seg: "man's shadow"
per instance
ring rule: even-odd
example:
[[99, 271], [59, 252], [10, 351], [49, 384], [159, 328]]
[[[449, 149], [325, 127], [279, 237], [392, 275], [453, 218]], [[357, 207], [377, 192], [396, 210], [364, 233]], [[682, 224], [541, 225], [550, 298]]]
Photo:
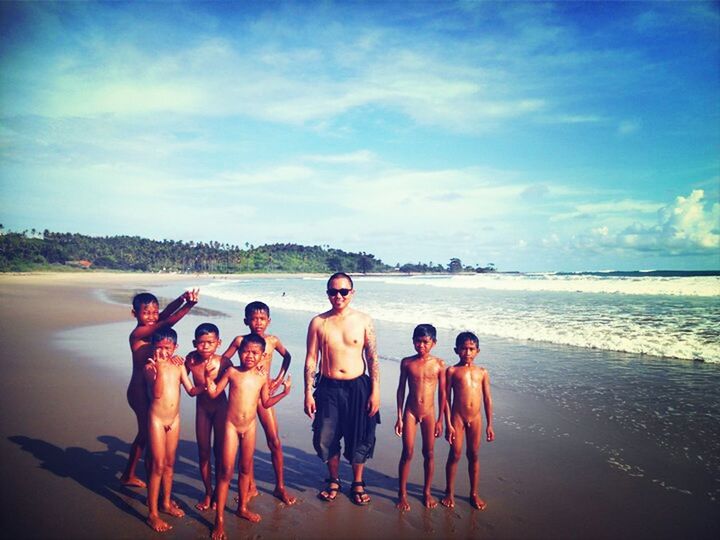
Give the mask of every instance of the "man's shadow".
[[[318, 492], [326, 487], [324, 479], [328, 477], [327, 465], [321, 461], [317, 455], [292, 446], [283, 446], [284, 468], [285, 483], [288, 488], [302, 494], [308, 492], [312, 496], [316, 496]], [[366, 464], [363, 477], [372, 497], [381, 497], [393, 501], [393, 498], [372, 488], [382, 488], [392, 491], [397, 489], [397, 479], [375, 470]], [[254, 463], [256, 480], [275, 486], [275, 476], [270, 453], [265, 451], [256, 450]], [[340, 475], [343, 485], [342, 489], [343, 493], [348, 494], [352, 477], [352, 469], [342, 456], [340, 467]], [[259, 485], [258, 489], [265, 491]], [[421, 486], [416, 487], [421, 491]], [[271, 488], [268, 492], [273, 493]]]

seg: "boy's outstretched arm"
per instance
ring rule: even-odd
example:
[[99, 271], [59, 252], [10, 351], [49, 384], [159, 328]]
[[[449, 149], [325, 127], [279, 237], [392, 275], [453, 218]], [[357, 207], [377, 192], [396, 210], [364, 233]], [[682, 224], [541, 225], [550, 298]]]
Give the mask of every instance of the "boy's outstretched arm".
[[445, 413], [447, 391], [446, 384], [446, 369], [444, 364], [445, 363], [439, 360], [440, 366], [441, 368], [438, 374], [438, 416], [436, 421], [434, 434], [436, 438], [440, 437], [442, 434], [442, 420]]
[[403, 359], [401, 362], [398, 386], [396, 394], [397, 412], [397, 418], [395, 426], [395, 432], [397, 436], [402, 436], [403, 428], [403, 409], [405, 398], [405, 390], [407, 379], [407, 359]]
[[221, 394], [229, 382], [230, 370], [226, 370], [225, 372], [216, 384], [210, 375], [210, 371], [206, 369], [205, 375], [206, 381], [206, 391], [209, 397], [214, 399]]
[[198, 297], [196, 292], [185, 304], [174, 312], [163, 319], [158, 319], [157, 323], [151, 326], [138, 326], [131, 332], [130, 337], [131, 342], [146, 339], [159, 330], [167, 327], [171, 327], [186, 315], [187, 315], [192, 308], [197, 302]]
[[173, 313], [182, 306], [185, 301], [186, 295], [186, 291], [177, 298], [171, 302], [159, 313], [158, 320], [163, 320]]
[[231, 362], [231, 360], [236, 353], [242, 342], [244, 336], [236, 336], [231, 342], [226, 351], [222, 354], [222, 358], [227, 360]]
[[291, 359], [291, 355], [278, 338], [276, 338], [276, 342], [275, 349], [283, 358], [280, 370], [277, 376], [272, 381], [271, 387], [271, 391], [274, 391], [284, 378], [286, 375], [290, 365]]
[[181, 369], [181, 383], [185, 389], [188, 394], [193, 397], [205, 391], [204, 387], [198, 386], [194, 386], [190, 380], [186, 369]]
[[493, 413], [492, 399], [490, 389], [489, 374], [485, 371], [482, 384], [484, 406], [486, 418], [486, 437], [488, 442], [493, 441], [495, 437], [492, 423]]
[[291, 380], [289, 375], [287, 378], [282, 381], [283, 391], [270, 397], [270, 386], [268, 382], [265, 383], [261, 389], [260, 397], [263, 407], [267, 408], [271, 408], [287, 395], [289, 394], [291, 386]]

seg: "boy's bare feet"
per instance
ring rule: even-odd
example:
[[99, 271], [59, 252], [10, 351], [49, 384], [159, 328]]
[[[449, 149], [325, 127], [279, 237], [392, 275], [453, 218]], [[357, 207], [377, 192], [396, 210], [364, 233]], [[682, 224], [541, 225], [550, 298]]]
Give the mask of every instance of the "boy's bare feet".
[[164, 504], [160, 507], [163, 512], [175, 517], [184, 517], [185, 513], [179, 506], [177, 502], [171, 500], [170, 504]]
[[482, 499], [476, 494], [470, 494], [470, 502], [473, 507], [478, 510], [484, 510], [487, 506], [486, 502]]
[[147, 487], [146, 483], [139, 478], [135, 476], [127, 477], [124, 476], [120, 478], [121, 483], [126, 486], [133, 487], [145, 488]]
[[171, 525], [163, 520], [158, 516], [148, 516], [146, 521], [151, 528], [157, 532], [164, 532], [169, 530], [173, 527]]
[[408, 511], [410, 510], [410, 506], [406, 494], [399, 494], [399, 498], [397, 504], [396, 503], [396, 508], [402, 511]]
[[[260, 493], [257, 489], [256, 487], [254, 488], [250, 488], [250, 490], [248, 494], [248, 501], [260, 495]], [[235, 495], [233, 499], [235, 503], [239, 504], [240, 498], [239, 500], [239, 495]]]
[[455, 504], [454, 503], [454, 496], [449, 494], [447, 494], [440, 501], [443, 506], [450, 508], [454, 508]]
[[261, 521], [261, 517], [259, 514], [252, 512], [248, 510], [244, 510], [238, 509], [236, 513], [237, 516], [252, 522], [255, 523]]
[[224, 529], [224, 524], [222, 523], [218, 524], [216, 523], [211, 533], [212, 540], [226, 540], [226, 535]]
[[210, 509], [211, 503], [211, 498], [208, 494], [204, 498], [196, 503], [195, 508], [199, 510], [204, 511]]
[[282, 488], [276, 487], [274, 491], [273, 490], [273, 495], [287, 505], [294, 505], [297, 501], [296, 497], [289, 495], [284, 487]]
[[427, 493], [423, 495], [424, 506], [427, 508], [434, 508], [438, 505], [438, 501], [428, 493]]

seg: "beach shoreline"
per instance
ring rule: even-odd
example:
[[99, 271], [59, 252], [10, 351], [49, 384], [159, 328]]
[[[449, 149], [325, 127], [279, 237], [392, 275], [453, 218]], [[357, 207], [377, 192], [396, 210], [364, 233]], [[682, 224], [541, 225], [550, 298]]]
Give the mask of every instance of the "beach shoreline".
[[[302, 413], [302, 367], [306, 314], [274, 311], [272, 328], [293, 352], [293, 393], [276, 408], [285, 452], [287, 485], [301, 499], [297, 506], [285, 507], [271, 496], [272, 474], [262, 434], [256, 455], [256, 472], [262, 494], [253, 504], [265, 519], [257, 526], [228, 516], [229, 538], [250, 535], [271, 538], [333, 538], [340, 533], [349, 538], [610, 538], [679, 537], [715, 538], [720, 530], [717, 501], [668, 490], [614, 467], [603, 448], [616, 443], [639, 455], [647, 451], [641, 440], [614, 441], [619, 437], [612, 424], [603, 425], [581, 415], [571, 415], [543, 399], [500, 386], [494, 387], [497, 441], [481, 446], [481, 494], [489, 504], [485, 512], [472, 511], [467, 501], [465, 457], [458, 468], [457, 508], [423, 510], [419, 498], [423, 464], [418, 439], [410, 482], [411, 511], [402, 515], [394, 508], [400, 443], [392, 432], [398, 366], [391, 361], [382, 363], [382, 417], [375, 457], [368, 465], [368, 490], [374, 501], [366, 508], [354, 507], [346, 496], [328, 506], [314, 497], [327, 471], [312, 450], [309, 420]], [[124, 396], [130, 365], [126, 338], [133, 325], [129, 305], [106, 301], [112, 291], [152, 290], [194, 284], [202, 287], [223, 276], [171, 274], [90, 273], [0, 275], [0, 331], [6, 345], [2, 360], [10, 383], [0, 399], [4, 413], [2, 422], [3, 524], [11, 538], [156, 538], [156, 534], [145, 524], [144, 490], [124, 488], [118, 482], [134, 432], [134, 419]], [[183, 397], [181, 443], [176, 471], [175, 494], [187, 512], [166, 538], [207, 538], [214, 515], [191, 508], [200, 491], [193, 426], [194, 402]], [[236, 307], [210, 301], [207, 306], [230, 316], [222, 321], [223, 340], [243, 330]], [[433, 495], [442, 494], [447, 443], [437, 440]], [[179, 329], [183, 353], [188, 349], [190, 329], [203, 320], [189, 317]], [[378, 336], [396, 334], [397, 326], [378, 323]], [[644, 462], [672, 466], [664, 455], [652, 455]], [[279, 275], [246, 274], [229, 279], [273, 278]], [[676, 477], [698, 474], [696, 470], [677, 470]], [[77, 338], [71, 346], [63, 341], [69, 332]], [[397, 350], [406, 348], [404, 337]], [[341, 473], [348, 479], [346, 464]]]

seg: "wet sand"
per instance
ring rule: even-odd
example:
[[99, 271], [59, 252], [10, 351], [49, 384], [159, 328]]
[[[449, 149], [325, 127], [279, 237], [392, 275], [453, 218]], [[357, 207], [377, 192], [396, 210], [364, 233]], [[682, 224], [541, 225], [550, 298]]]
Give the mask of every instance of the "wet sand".
[[[284, 449], [287, 485], [300, 501], [288, 508], [271, 496], [274, 479], [267, 449], [261, 434], [256, 455], [256, 474], [261, 495], [250, 504], [264, 519], [257, 525], [226, 515], [228, 538], [642, 538], [716, 538], [720, 532], [720, 504], [707, 495], [706, 480], [696, 468], [685, 468], [637, 439], [625, 439], [625, 434], [582, 413], [573, 414], [535, 395], [497, 384], [494, 388], [496, 442], [482, 444], [480, 494], [489, 504], [485, 511], [472, 510], [467, 499], [468, 486], [465, 457], [459, 465], [455, 510], [421, 508], [422, 456], [418, 437], [409, 486], [411, 511], [402, 514], [395, 509], [400, 442], [393, 432], [398, 363], [382, 361], [382, 420], [374, 459], [367, 464], [366, 479], [372, 502], [368, 507], [353, 506], [348, 497], [349, 466], [342, 464], [343, 493], [330, 505], [315, 498], [327, 471], [312, 449], [309, 419], [302, 412], [302, 367], [308, 315], [280, 311], [272, 313], [271, 333], [277, 333], [294, 356], [292, 366], [293, 392], [276, 407]], [[92, 273], [88, 274], [0, 275], [0, 329], [5, 385], [1, 393], [2, 521], [5, 535], [14, 538], [154, 538], [159, 536], [145, 524], [145, 490], [123, 487], [118, 480], [125, 464], [130, 443], [135, 434], [134, 419], [124, 397], [131, 366], [127, 337], [134, 324], [127, 305], [118, 303], [140, 289], [171, 289], [207, 283], [210, 277]], [[169, 538], [208, 538], [214, 514], [193, 509], [201, 493], [194, 433], [194, 401], [185, 395], [182, 404], [182, 428], [173, 492], [188, 514], [183, 519], [168, 518], [174, 528], [164, 535]], [[178, 325], [181, 352], [189, 351], [193, 327], [207, 319], [217, 323], [226, 341], [245, 330], [236, 307], [202, 298], [200, 306], [216, 311], [188, 317]], [[688, 495], [681, 489], [666, 489], [647, 477], [638, 477], [611, 464], [603, 448], [621, 445], [634, 453], [647, 468], [670, 469], [680, 485], [701, 486]], [[410, 354], [409, 341], [398, 336], [398, 326], [377, 322], [379, 351], [392, 351], [391, 356]], [[441, 498], [448, 444], [442, 438], [436, 443], [434, 495]], [[498, 358], [518, 353], [500, 344], [492, 352]]]

